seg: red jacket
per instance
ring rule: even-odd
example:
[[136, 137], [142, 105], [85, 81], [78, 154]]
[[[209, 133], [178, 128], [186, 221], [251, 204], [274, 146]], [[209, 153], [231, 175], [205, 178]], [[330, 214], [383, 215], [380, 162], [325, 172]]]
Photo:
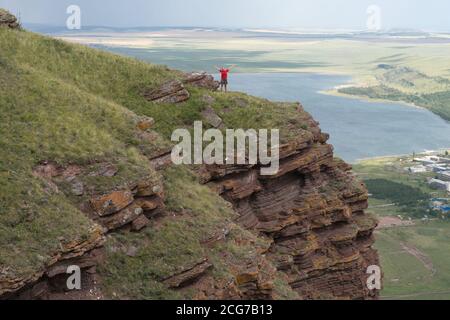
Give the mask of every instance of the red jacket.
[[221, 75], [221, 79], [223, 80], [227, 80], [228, 78], [228, 74], [230, 70], [229, 69], [225, 69], [223, 68], [219, 70], [219, 71]]

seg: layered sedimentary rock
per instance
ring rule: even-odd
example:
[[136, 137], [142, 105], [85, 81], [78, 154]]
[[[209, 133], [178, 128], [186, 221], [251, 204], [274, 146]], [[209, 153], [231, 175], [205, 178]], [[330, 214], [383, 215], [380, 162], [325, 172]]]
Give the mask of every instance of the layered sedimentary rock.
[[189, 99], [190, 95], [188, 91], [185, 88], [182, 82], [178, 80], [174, 80], [168, 82], [164, 84], [160, 87], [149, 91], [144, 92], [143, 96], [148, 100], [153, 102], [160, 103], [180, 103], [185, 101]]
[[27, 277], [18, 277], [13, 274], [9, 274], [8, 270], [0, 270], [0, 299], [16, 298], [23, 299], [39, 299], [46, 298], [51, 286], [51, 279], [55, 279], [62, 274], [66, 274], [67, 267], [62, 267], [74, 264], [87, 269], [96, 265], [97, 261], [92, 258], [93, 252], [104, 244], [105, 239], [104, 234], [99, 226], [93, 226], [91, 230], [91, 235], [86, 239], [75, 241], [61, 245], [61, 249], [54, 253], [53, 257], [47, 264], [45, 269]]
[[183, 83], [193, 85], [199, 87], [208, 89], [212, 90], [216, 90], [218, 89], [220, 85], [218, 81], [215, 81], [213, 76], [208, 74], [204, 72], [191, 72], [193, 73], [188, 73], [184, 75]]
[[185, 85], [189, 85], [214, 91], [218, 89], [219, 85], [219, 82], [215, 81], [213, 76], [203, 72], [194, 72], [190, 73], [183, 73], [181, 76], [181, 80], [172, 80], [167, 82], [156, 88], [148, 89], [144, 90], [143, 95], [147, 100], [158, 103], [180, 103], [186, 101], [190, 98], [190, 93], [185, 87]]
[[366, 285], [367, 276], [366, 271], [369, 265], [378, 265], [378, 255], [372, 247], [374, 240], [372, 234], [377, 224], [377, 220], [364, 212], [367, 207], [368, 194], [364, 186], [355, 180], [351, 173], [351, 167], [333, 157], [333, 147], [326, 143], [328, 136], [321, 132], [316, 122], [299, 107], [299, 112], [303, 114], [309, 129], [296, 140], [281, 146], [280, 172], [272, 176], [260, 176], [259, 166], [249, 167], [216, 166], [204, 167], [201, 172], [202, 180], [216, 190], [227, 200], [231, 202], [240, 216], [237, 221], [248, 229], [270, 238], [273, 242], [267, 255], [278, 269], [287, 275], [292, 288], [304, 299], [364, 299], [377, 297], [377, 292], [369, 292]]
[[[74, 203], [93, 222], [89, 237], [85, 239], [74, 240], [70, 242], [61, 239], [60, 250], [56, 251], [44, 269], [28, 277], [18, 277], [7, 270], [0, 270], [0, 299], [96, 299], [103, 298], [97, 286], [96, 267], [103, 258], [103, 246], [108, 234], [120, 229], [137, 232], [148, 226], [151, 218], [158, 214], [160, 210], [164, 208], [164, 190], [159, 180], [152, 177], [143, 177], [137, 181], [131, 181], [115, 190], [100, 194], [93, 192], [91, 187], [82, 181], [87, 177], [113, 177], [117, 172], [118, 168], [110, 163], [95, 164], [95, 171], [90, 167], [83, 167], [76, 165], [61, 166], [55, 163], [46, 161], [35, 167], [33, 174], [44, 181], [51, 192], [61, 193], [66, 192], [68, 196], [75, 196]], [[67, 268], [73, 265], [79, 266], [82, 272], [83, 290], [68, 291], [66, 285], [67, 275]], [[78, 186], [74, 191], [74, 185]]]

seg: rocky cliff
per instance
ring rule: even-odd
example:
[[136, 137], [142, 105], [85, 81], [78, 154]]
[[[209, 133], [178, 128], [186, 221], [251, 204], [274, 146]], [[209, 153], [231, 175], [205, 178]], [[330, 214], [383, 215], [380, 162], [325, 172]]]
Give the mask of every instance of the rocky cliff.
[[377, 225], [377, 220], [363, 211], [367, 208], [368, 195], [365, 187], [353, 177], [350, 166], [340, 160], [333, 158], [333, 147], [325, 142], [329, 137], [320, 131], [317, 123], [298, 104], [298, 115], [309, 128], [308, 132], [281, 146], [281, 160], [279, 173], [274, 176], [260, 176], [258, 167], [245, 169], [221, 167], [206, 168], [201, 178], [232, 204], [234, 208], [239, 214], [238, 223], [246, 228], [270, 239], [271, 243], [267, 256], [274, 264], [278, 270], [286, 274], [290, 285], [303, 299], [361, 299], [378, 296], [366, 290], [367, 266], [378, 265], [378, 257], [376, 251], [371, 247], [374, 242], [372, 233]]
[[[16, 30], [0, 29], [0, 44], [7, 49], [0, 54], [1, 107], [12, 125], [0, 133], [5, 151], [1, 157], [2, 215], [0, 226], [6, 232], [0, 239], [0, 297], [15, 299], [164, 299], [168, 298], [219, 299], [371, 299], [377, 297], [377, 292], [369, 292], [366, 286], [367, 266], [379, 263], [377, 253], [372, 247], [376, 220], [363, 211], [367, 208], [367, 190], [352, 175], [350, 166], [335, 158], [327, 136], [299, 103], [276, 103], [238, 93], [219, 93], [213, 77], [203, 73], [186, 74], [77, 46]], [[244, 165], [174, 166], [170, 160], [170, 133], [177, 128], [191, 129], [194, 120], [201, 120], [212, 128], [281, 128], [280, 171], [274, 176], [260, 176], [260, 165]], [[76, 265], [82, 269], [82, 290], [69, 291], [66, 286], [67, 266]]]

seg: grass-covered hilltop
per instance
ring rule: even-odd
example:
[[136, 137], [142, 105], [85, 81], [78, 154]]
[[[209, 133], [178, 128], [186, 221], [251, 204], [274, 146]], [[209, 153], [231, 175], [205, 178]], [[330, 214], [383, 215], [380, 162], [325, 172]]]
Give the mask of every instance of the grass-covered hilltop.
[[374, 69], [375, 79], [375, 84], [366, 86], [358, 86], [346, 87], [338, 89], [339, 93], [366, 97], [373, 99], [380, 99], [392, 101], [400, 101], [426, 108], [448, 121], [450, 120], [450, 79], [440, 76], [430, 76], [419, 71], [408, 67], [386, 64], [380, 64]]
[[[242, 94], [216, 92], [214, 79], [203, 74], [188, 74], [25, 31], [9, 23], [0, 27], [0, 298], [101, 298], [152, 299], [185, 298], [205, 299], [222, 298], [346, 298], [369, 298], [378, 295], [367, 291], [364, 277], [367, 265], [376, 263], [377, 255], [371, 247], [376, 220], [364, 213], [368, 196], [365, 188], [351, 177], [349, 166], [333, 157], [331, 145], [326, 144], [327, 137], [298, 103], [276, 103]], [[195, 120], [202, 120], [206, 128], [280, 129], [282, 162], [278, 175], [262, 179], [255, 168], [232, 166], [189, 167], [172, 165], [170, 158], [172, 131], [178, 128], [192, 129]], [[66, 291], [66, 270], [68, 265], [78, 265], [83, 269], [82, 290], [73, 292]]]

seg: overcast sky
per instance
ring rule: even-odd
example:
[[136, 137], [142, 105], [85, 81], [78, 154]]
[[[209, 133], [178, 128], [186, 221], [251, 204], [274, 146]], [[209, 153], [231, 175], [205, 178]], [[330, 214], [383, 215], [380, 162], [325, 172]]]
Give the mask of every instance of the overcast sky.
[[76, 4], [82, 9], [82, 25], [110, 26], [117, 27], [148, 26], [178, 26], [280, 28], [343, 29], [365, 29], [367, 18], [366, 11], [369, 5], [378, 5], [381, 9], [382, 25], [383, 29], [401, 28], [418, 29], [429, 31], [450, 31], [450, 1], [445, 0], [259, 0], [0, 0], [0, 6], [8, 9], [17, 15], [19, 11], [23, 23], [35, 23], [64, 26], [67, 18], [66, 9], [69, 5]]

